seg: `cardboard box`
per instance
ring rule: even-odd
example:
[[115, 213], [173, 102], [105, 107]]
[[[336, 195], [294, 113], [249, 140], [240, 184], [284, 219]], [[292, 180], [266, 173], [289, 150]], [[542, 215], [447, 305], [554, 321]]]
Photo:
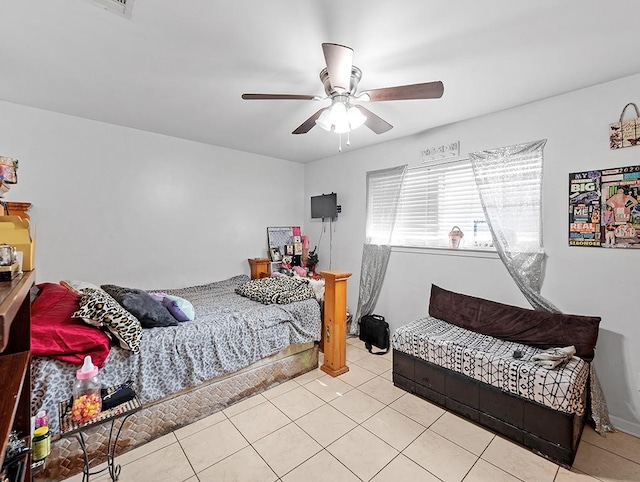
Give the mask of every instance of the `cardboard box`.
[[32, 271], [35, 267], [35, 240], [31, 237], [29, 221], [17, 216], [0, 216], [0, 244], [7, 244], [13, 246], [19, 251], [23, 253], [22, 270], [27, 271]]

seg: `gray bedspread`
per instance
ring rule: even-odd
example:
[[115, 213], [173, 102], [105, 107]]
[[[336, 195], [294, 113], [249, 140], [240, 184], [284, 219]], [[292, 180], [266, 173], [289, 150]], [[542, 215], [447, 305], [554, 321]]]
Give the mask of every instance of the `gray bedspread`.
[[[118, 385], [131, 379], [142, 404], [166, 397], [183, 389], [196, 386], [208, 380], [239, 370], [292, 344], [320, 340], [321, 320], [319, 304], [314, 298], [285, 305], [265, 305], [235, 294], [235, 288], [249, 279], [245, 274], [224, 281], [176, 290], [158, 290], [187, 299], [194, 305], [196, 316], [195, 321], [181, 323], [177, 326], [147, 329], [143, 330], [140, 354], [136, 354], [114, 346], [99, 374], [103, 387]], [[51, 433], [56, 434], [59, 429], [57, 404], [62, 400], [71, 396], [76, 371], [79, 366], [45, 357], [34, 357], [32, 364], [32, 413], [44, 408], [48, 412]]]

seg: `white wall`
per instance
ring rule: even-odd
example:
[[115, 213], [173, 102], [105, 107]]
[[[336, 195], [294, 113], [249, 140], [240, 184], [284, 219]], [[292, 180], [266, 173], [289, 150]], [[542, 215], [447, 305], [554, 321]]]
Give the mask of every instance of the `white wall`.
[[299, 225], [303, 223], [303, 165], [12, 104], [0, 102], [0, 155], [19, 158], [19, 182], [4, 198], [9, 201], [26, 201], [34, 203], [30, 213], [37, 232], [36, 264], [37, 282], [80, 279], [96, 283], [112, 283], [143, 288], [168, 288], [210, 282], [240, 273], [250, 273], [247, 258], [267, 256], [266, 226]]
[[[307, 165], [305, 172], [305, 188], [307, 197], [323, 192], [336, 191], [343, 210], [334, 226], [332, 268], [354, 272], [349, 284], [348, 305], [352, 312], [356, 310], [361, 253], [365, 227], [365, 171], [407, 163], [416, 165], [421, 149], [459, 139], [464, 153], [546, 138], [543, 190], [544, 240], [548, 258], [542, 294], [564, 312], [588, 315], [600, 315], [602, 319], [595, 363], [615, 426], [640, 436], [640, 313], [638, 306], [640, 255], [639, 250], [615, 250], [568, 246], [568, 173], [586, 170], [640, 164], [640, 147], [610, 151], [608, 141], [608, 124], [617, 120], [623, 106], [629, 102], [640, 102], [640, 74], [628, 78], [437, 129], [415, 136], [352, 152], [348, 152]], [[497, 258], [481, 258], [396, 250], [392, 253], [382, 292], [375, 312], [384, 315], [394, 328], [426, 314], [431, 283], [456, 291], [526, 307], [527, 303]], [[326, 270], [329, 248], [326, 232], [320, 247], [320, 268]], [[320, 222], [310, 221], [305, 225], [313, 244], [319, 238]], [[307, 199], [305, 217], [309, 220], [309, 203]]]

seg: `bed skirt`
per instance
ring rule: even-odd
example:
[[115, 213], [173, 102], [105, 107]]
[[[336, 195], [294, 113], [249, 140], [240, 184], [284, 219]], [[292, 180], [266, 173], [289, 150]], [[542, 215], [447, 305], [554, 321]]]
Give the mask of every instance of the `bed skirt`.
[[[123, 453], [161, 436], [215, 413], [239, 401], [252, 396], [318, 367], [318, 344], [312, 342], [291, 346], [276, 354], [261, 360], [240, 371], [209, 381], [188, 390], [184, 390], [169, 397], [146, 404], [141, 410], [130, 417], [123, 428], [118, 443], [117, 454]], [[35, 481], [59, 481], [82, 471], [83, 461], [82, 451], [76, 436], [55, 439], [52, 445], [51, 453], [47, 458], [45, 470], [36, 476]], [[85, 431], [91, 457], [95, 459], [92, 467], [106, 460], [107, 445], [109, 434], [109, 424], [104, 424]]]

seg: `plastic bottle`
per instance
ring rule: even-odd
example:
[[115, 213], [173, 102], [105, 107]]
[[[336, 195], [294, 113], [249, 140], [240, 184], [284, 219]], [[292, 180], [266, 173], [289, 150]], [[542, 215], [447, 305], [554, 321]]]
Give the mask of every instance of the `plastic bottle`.
[[32, 443], [32, 460], [35, 462], [39, 461], [45, 458], [49, 455], [50, 451], [50, 434], [48, 426], [43, 426], [34, 430], [33, 438]]
[[43, 427], [48, 426], [48, 418], [47, 414], [45, 410], [41, 410], [36, 414], [35, 421], [35, 428], [39, 428]]
[[98, 368], [93, 364], [90, 356], [86, 356], [83, 365], [76, 373], [76, 379], [73, 390], [74, 401], [72, 409], [72, 418], [74, 422], [81, 424], [89, 422], [97, 417], [101, 410], [102, 403], [100, 389], [101, 391], [101, 385], [98, 378]]

